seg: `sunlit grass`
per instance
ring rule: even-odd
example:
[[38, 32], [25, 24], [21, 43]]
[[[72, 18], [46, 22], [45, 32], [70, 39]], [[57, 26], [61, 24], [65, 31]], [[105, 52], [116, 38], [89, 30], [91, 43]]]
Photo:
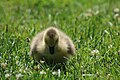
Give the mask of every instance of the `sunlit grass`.
[[[105, 79], [112, 80], [119, 80], [120, 72], [120, 16], [120, 12], [119, 10], [115, 11], [116, 8], [120, 9], [120, 1], [118, 0], [112, 0], [114, 1], [108, 0], [97, 0], [99, 1], [93, 0], [89, 1], [81, 0], [80, 1], [74, 0], [63, 0], [65, 1], [57, 0], [52, 0], [48, 1], [42, 0], [41, 1], [37, 0], [1, 0], [0, 3], [0, 76], [1, 80], [8, 79], [32, 79], [36, 80], [40, 79], [47, 80], [57, 80], [55, 79], [62, 80], [71, 80], [90, 79], [107, 80]], [[65, 70], [61, 68], [55, 71], [53, 66], [52, 68], [49, 66], [41, 63], [41, 64], [34, 66], [33, 67], [34, 62], [32, 58], [30, 57], [29, 56], [29, 48], [32, 37], [40, 31], [50, 26], [55, 26], [59, 28], [72, 38], [73, 41], [76, 47], [76, 56], [69, 60], [65, 67], [66, 67], [66, 70]]]

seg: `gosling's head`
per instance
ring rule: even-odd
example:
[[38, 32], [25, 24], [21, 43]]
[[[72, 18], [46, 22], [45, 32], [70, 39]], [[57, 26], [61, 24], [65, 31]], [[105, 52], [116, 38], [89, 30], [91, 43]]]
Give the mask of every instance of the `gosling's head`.
[[45, 45], [46, 43], [49, 47], [53, 47], [58, 43], [59, 37], [57, 31], [55, 28], [50, 28], [46, 31], [45, 38]]

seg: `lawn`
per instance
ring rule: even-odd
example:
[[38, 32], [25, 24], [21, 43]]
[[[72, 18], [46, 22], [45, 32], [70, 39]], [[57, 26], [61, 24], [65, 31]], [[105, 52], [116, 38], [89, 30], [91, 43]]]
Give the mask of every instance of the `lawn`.
[[[118, 0], [47, 0], [0, 0], [0, 79], [3, 80], [8, 80], [6, 79], [13, 80], [19, 79], [24, 80], [79, 80], [83, 79], [88, 80], [119, 80], [120, 78], [120, 15], [120, 1]], [[34, 35], [41, 31], [50, 26], [55, 26], [62, 30], [64, 32], [69, 36], [70, 36], [74, 43], [76, 48], [76, 55], [69, 60], [68, 61], [66, 65], [66, 70], [65, 70], [61, 68], [57, 70], [54, 70], [54, 66], [53, 68], [47, 65], [42, 64], [42, 63], [36, 66], [33, 65], [34, 63], [33, 59], [29, 56], [30, 47], [30, 43]], [[38, 70], [35, 70], [37, 66]]]

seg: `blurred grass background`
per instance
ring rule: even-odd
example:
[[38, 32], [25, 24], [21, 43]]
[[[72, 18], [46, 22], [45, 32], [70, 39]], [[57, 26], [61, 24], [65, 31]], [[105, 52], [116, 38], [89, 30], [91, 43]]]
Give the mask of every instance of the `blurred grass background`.
[[[8, 79], [40, 79], [47, 80], [45, 79], [54, 80], [54, 79], [61, 80], [67, 80], [94, 79], [107, 80], [105, 79], [112, 80], [119, 80], [120, 72], [120, 15], [120, 10], [119, 12], [120, 6], [120, 1], [118, 0], [78, 0], [43, 0], [0, 0], [0, 65], [1, 63], [0, 70], [0, 76], [1, 80]], [[61, 72], [60, 76], [52, 74], [53, 70], [49, 69], [49, 67], [45, 67], [45, 69], [41, 70], [46, 72], [46, 74], [40, 74], [40, 70], [36, 71], [32, 69], [33, 60], [29, 57], [29, 49], [30, 43], [28, 39], [32, 40], [32, 37], [40, 31], [48, 27], [51, 26], [55, 26], [59, 28], [72, 38], [73, 41], [76, 47], [76, 53], [77, 55], [70, 60], [67, 65], [66, 64], [67, 69], [66, 73], [63, 72], [65, 71], [61, 69], [60, 68]]]

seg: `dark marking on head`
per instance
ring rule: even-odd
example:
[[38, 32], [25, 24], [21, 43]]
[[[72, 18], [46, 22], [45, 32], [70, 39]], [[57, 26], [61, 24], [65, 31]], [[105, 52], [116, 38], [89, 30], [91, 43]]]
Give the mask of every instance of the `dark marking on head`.
[[53, 29], [51, 29], [47, 31], [47, 35], [51, 38], [54, 38], [56, 34], [56, 31]]

